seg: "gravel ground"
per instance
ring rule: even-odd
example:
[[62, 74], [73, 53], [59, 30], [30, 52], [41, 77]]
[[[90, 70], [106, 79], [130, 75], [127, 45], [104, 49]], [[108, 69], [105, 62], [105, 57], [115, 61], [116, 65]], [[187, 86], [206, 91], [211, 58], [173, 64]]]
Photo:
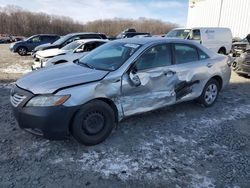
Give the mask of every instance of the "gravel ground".
[[30, 67], [32, 63], [32, 59], [31, 56], [20, 56], [16, 53], [14, 53], [10, 52], [9, 47], [10, 44], [0, 44], [0, 81], [5, 83], [6, 82], [14, 81], [15, 80], [20, 77], [23, 73], [27, 73], [27, 72], [31, 71], [31, 68]]
[[80, 145], [72, 138], [62, 141], [51, 141], [28, 134], [19, 128], [12, 114], [9, 102], [9, 84], [0, 84], [0, 124], [1, 128], [0, 135], [0, 187], [101, 187], [138, 187], [235, 187], [249, 187], [250, 181], [250, 79], [233, 74], [229, 85], [220, 95], [215, 105], [209, 108], [204, 108], [192, 102], [184, 103], [128, 118], [120, 123], [118, 127], [106, 141], [96, 146], [88, 147]]

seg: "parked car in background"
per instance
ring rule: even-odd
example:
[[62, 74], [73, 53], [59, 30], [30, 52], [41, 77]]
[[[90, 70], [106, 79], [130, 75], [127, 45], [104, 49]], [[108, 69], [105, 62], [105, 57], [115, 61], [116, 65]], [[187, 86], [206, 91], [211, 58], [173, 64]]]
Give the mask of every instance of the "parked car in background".
[[0, 39], [0, 44], [12, 43], [10, 42], [12, 42], [12, 38], [9, 36], [1, 36]]
[[244, 53], [249, 46], [250, 44], [250, 33], [248, 36], [241, 40], [237, 42], [233, 42], [232, 47], [232, 51], [233, 57], [238, 57], [243, 53]]
[[77, 40], [72, 42], [60, 49], [56, 48], [57, 49], [50, 49], [41, 51], [37, 51], [35, 60], [32, 66], [32, 70], [34, 70], [59, 64], [68, 62], [72, 62], [82, 57], [89, 52], [107, 42], [108, 42], [108, 40], [102, 39], [86, 39], [82, 40]]
[[184, 39], [188, 39], [189, 35], [190, 35], [191, 29], [181, 28], [178, 28], [174, 29], [170, 31], [167, 33], [166, 33], [165, 37], [170, 38], [175, 38]]
[[246, 76], [250, 76], [250, 48], [248, 48], [242, 53], [241, 53], [239, 57], [236, 57], [232, 65], [233, 70], [237, 73], [237, 74]]
[[132, 38], [138, 38], [149, 37], [153, 37], [149, 34], [138, 34], [140, 35], [136, 35]]
[[191, 40], [195, 41], [201, 44], [211, 50], [217, 53], [224, 54], [229, 54], [231, 50], [232, 46], [232, 33], [230, 29], [229, 28], [213, 27], [196, 27], [198, 28], [186, 29], [174, 29], [167, 33], [165, 37], [170, 38], [179, 38]]
[[21, 36], [12, 36], [13, 40], [13, 42], [21, 41], [25, 40], [25, 37]]
[[60, 38], [60, 36], [53, 34], [41, 34], [37, 35], [34, 35], [22, 41], [19, 41], [14, 43], [10, 45], [10, 51], [15, 52], [13, 53], [17, 52], [19, 55], [23, 56], [30, 52], [36, 47], [42, 44], [48, 44], [52, 43]]
[[126, 29], [120, 33], [116, 36], [116, 39], [129, 38], [131, 38], [138, 35], [142, 36], [143, 35], [151, 36], [150, 33], [144, 32], [137, 32], [136, 30], [132, 28], [127, 28], [129, 29]]
[[150, 33], [144, 32], [126, 32], [122, 34], [117, 36], [117, 39], [127, 38], [131, 38], [138, 35], [144, 35], [151, 36]]
[[197, 99], [200, 103], [207, 107], [214, 105], [219, 93], [229, 82], [231, 70], [228, 65], [229, 57], [212, 52], [198, 43], [186, 40], [171, 39], [151, 37], [144, 38], [134, 38], [111, 41], [90, 52], [76, 63], [68, 63], [50, 67], [37, 71], [33, 71], [17, 81], [11, 92], [10, 98], [14, 113], [20, 127], [34, 134], [42, 135], [46, 138], [63, 138], [71, 134], [81, 143], [87, 145], [92, 145], [97, 144], [105, 140], [110, 134], [117, 123], [124, 118], [128, 116], [153, 110], [166, 106], [175, 104], [181, 102]]
[[33, 52], [35, 57], [35, 53], [38, 51], [44, 50], [48, 49], [59, 48], [59, 49], [76, 40], [83, 39], [107, 39], [106, 35], [102, 33], [90, 33], [84, 32], [82, 33], [71, 33], [66, 35], [62, 37], [58, 40], [51, 44], [47, 44], [41, 45], [36, 47]]

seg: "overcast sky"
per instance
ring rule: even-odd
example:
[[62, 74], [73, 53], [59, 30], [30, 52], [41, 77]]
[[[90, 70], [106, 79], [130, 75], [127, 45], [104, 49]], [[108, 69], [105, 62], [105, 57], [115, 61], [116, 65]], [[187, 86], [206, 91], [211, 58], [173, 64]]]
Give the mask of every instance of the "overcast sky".
[[27, 10], [38, 12], [42, 12], [59, 15], [68, 16], [76, 20], [84, 23], [90, 21], [98, 19], [115, 18], [133, 18], [135, 19], [141, 17], [160, 19], [160, 20], [173, 22], [182, 25], [180, 26], [185, 26], [187, 17], [188, 5], [188, 0], [0, 0], [0, 6], [13, 5], [17, 5]]

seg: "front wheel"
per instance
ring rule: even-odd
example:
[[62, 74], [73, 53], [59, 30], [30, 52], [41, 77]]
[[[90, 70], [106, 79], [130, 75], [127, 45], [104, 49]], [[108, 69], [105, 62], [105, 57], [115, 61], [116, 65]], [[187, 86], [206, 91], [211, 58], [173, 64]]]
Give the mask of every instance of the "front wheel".
[[24, 47], [19, 47], [17, 51], [19, 55], [23, 56], [27, 55], [27, 51], [28, 52], [26, 48]]
[[209, 107], [212, 106], [217, 99], [219, 92], [219, 86], [218, 82], [214, 79], [210, 79], [205, 86], [201, 95], [198, 99], [198, 102], [205, 106], [205, 107]]
[[98, 100], [94, 101], [92, 101], [84, 105], [76, 115], [73, 122], [72, 127], [72, 134], [75, 139], [79, 142], [85, 145], [95, 145], [103, 141], [109, 136], [113, 129], [115, 125], [115, 117], [113, 109], [106, 103], [102, 101]]

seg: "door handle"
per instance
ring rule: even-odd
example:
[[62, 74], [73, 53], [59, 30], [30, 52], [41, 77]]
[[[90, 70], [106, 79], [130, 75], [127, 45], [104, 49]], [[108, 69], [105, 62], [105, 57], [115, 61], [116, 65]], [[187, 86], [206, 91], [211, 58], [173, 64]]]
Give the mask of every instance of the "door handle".
[[207, 67], [210, 68], [214, 65], [211, 63], [207, 63]]
[[165, 71], [164, 74], [166, 76], [172, 76], [176, 74], [176, 72], [171, 70], [167, 71]]

